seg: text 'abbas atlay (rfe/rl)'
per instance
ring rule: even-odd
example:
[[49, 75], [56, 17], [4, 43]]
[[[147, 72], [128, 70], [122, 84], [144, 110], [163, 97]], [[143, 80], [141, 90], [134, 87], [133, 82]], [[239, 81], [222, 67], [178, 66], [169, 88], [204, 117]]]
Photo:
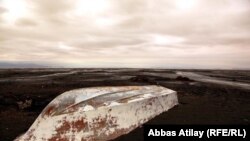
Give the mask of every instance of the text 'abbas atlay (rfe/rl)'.
[[220, 140], [224, 138], [228, 138], [228, 137], [237, 139], [238, 140], [248, 140], [249, 138], [248, 131], [249, 133], [249, 126], [231, 126], [227, 125], [223, 126], [210, 126], [212, 125], [206, 126], [205, 125], [199, 126], [190, 126], [192, 125], [187, 126], [183, 125], [184, 126], [164, 125], [145, 125], [144, 128], [144, 139], [145, 141], [155, 139], [159, 140], [163, 140], [169, 138], [177, 138], [188, 139], [193, 140], [191, 139], [201, 140], [205, 140], [203, 139], [210, 140]]

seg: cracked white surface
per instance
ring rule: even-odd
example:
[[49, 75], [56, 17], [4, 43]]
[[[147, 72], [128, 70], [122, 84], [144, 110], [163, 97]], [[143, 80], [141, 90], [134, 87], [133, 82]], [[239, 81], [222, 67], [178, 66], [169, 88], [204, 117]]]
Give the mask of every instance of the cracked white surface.
[[63, 139], [71, 141], [78, 140], [87, 140], [91, 141], [96, 140], [103, 140], [103, 141], [115, 138], [123, 134], [127, 133], [156, 116], [178, 104], [178, 101], [176, 92], [166, 88], [158, 86], [125, 86], [123, 87], [99, 87], [79, 89], [66, 92], [54, 99], [44, 110], [26, 133], [16, 140], [19, 141], [39, 141]]

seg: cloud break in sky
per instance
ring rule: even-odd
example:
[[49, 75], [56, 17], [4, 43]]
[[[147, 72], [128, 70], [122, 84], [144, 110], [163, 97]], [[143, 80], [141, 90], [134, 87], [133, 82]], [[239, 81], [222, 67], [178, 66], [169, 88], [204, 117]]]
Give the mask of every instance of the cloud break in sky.
[[75, 67], [102, 67], [169, 68], [220, 68], [224, 69], [241, 68], [250, 68], [250, 0], [153, 0], [58, 0], [54, 1], [50, 0], [0, 0], [0, 62], [25, 62], [52, 66]]

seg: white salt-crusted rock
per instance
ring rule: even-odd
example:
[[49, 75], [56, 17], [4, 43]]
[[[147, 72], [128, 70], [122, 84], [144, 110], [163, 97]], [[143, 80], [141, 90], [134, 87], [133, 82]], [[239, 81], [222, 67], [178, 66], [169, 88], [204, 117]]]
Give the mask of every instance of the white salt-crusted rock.
[[178, 101], [176, 92], [160, 86], [124, 86], [122, 87], [98, 87], [78, 89], [66, 92], [60, 95], [56, 98], [46, 107], [26, 133], [20, 137], [15, 140], [17, 141], [54, 141], [59, 140], [78, 141], [110, 140], [127, 133], [156, 116], [178, 104]]

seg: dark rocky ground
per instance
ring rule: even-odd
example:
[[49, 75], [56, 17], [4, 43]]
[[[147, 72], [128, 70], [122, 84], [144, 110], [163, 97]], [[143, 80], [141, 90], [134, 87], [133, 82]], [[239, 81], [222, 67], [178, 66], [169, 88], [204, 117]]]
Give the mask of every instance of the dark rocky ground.
[[[48, 103], [58, 95], [66, 91], [77, 88], [100, 86], [113, 86], [136, 85], [151, 85], [149, 84], [160, 85], [172, 89], [178, 92], [179, 101], [179, 105], [155, 118], [145, 124], [197, 124], [201, 125], [216, 124], [231, 124], [250, 125], [250, 90], [226, 85], [201, 82], [192, 80], [192, 78], [183, 77], [176, 75], [176, 71], [187, 71], [223, 80], [250, 84], [250, 71], [216, 70], [172, 70], [150, 69], [2, 69], [0, 72], [0, 141], [10, 141], [27, 130], [31, 125], [42, 110]], [[126, 135], [120, 137], [114, 141], [123, 141], [134, 140], [139, 141], [143, 140], [143, 128], [139, 128]]]

